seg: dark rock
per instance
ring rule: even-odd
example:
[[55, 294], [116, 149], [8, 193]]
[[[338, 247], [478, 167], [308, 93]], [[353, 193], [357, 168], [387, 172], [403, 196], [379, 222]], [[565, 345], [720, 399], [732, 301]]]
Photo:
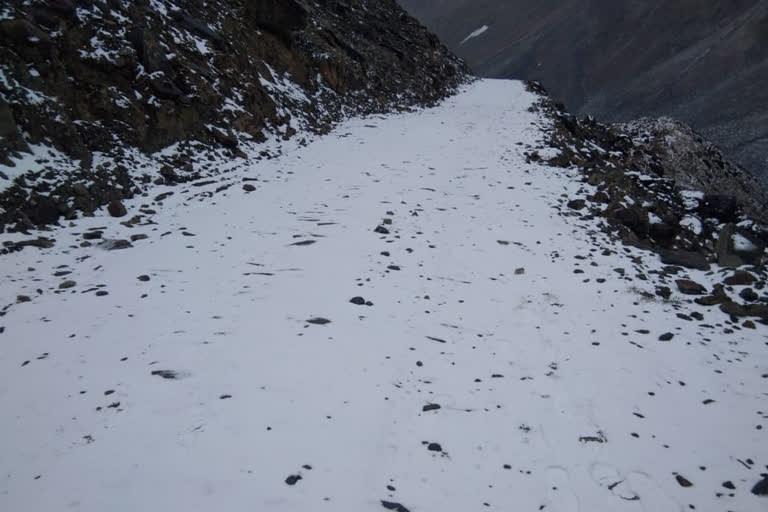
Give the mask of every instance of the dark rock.
[[124, 205], [119, 201], [115, 200], [115, 201], [110, 202], [108, 206], [108, 210], [109, 214], [113, 217], [122, 217], [127, 215], [127, 211]]
[[18, 304], [19, 303], [29, 302], [32, 300], [29, 296], [23, 295], [17, 295], [16, 299]]
[[664, 341], [664, 342], [672, 340], [675, 334], [667, 332], [659, 336], [659, 341]]
[[73, 287], [76, 286], [76, 282], [72, 280], [66, 280], [59, 284], [58, 287], [60, 289], [68, 289]]
[[676, 280], [677, 287], [681, 293], [689, 295], [701, 295], [706, 293], [706, 288], [703, 286], [693, 281], [681, 279], [682, 280]]
[[739, 270], [729, 276], [723, 281], [726, 285], [733, 286], [749, 285], [755, 282], [758, 279], [750, 273], [745, 271]]
[[392, 510], [396, 512], [411, 512], [406, 507], [399, 503], [386, 501], [381, 499], [381, 504], [385, 509]]
[[734, 302], [726, 302], [720, 305], [720, 309], [725, 313], [737, 317], [750, 317], [748, 316], [758, 317], [768, 321], [768, 305], [760, 304], [751, 304], [741, 305]]
[[356, 296], [358, 297], [353, 297], [349, 302], [356, 305], [365, 305], [366, 302], [364, 298], [362, 297]]
[[759, 299], [759, 295], [751, 288], [744, 288], [739, 294], [740, 297], [746, 301], [751, 302], [757, 301]]
[[246, 192], [252, 192], [256, 190], [256, 188], [254, 185], [248, 184], [244, 184], [242, 187], [242, 189]]
[[385, 234], [385, 235], [390, 233], [388, 229], [383, 226], [379, 225], [374, 230], [374, 232], [381, 234]]
[[103, 235], [103, 232], [99, 230], [94, 231], [84, 232], [82, 236], [84, 240], [92, 240], [101, 239]]
[[715, 218], [723, 222], [732, 222], [738, 220], [739, 212], [739, 204], [735, 197], [723, 195], [705, 195], [699, 205], [699, 213], [704, 217], [710, 217]]
[[705, 306], [712, 306], [721, 304], [730, 300], [727, 296], [713, 295], [701, 297], [694, 299], [695, 303]]
[[236, 136], [229, 130], [225, 130], [215, 127], [211, 127], [210, 131], [216, 141], [225, 147], [232, 148], [236, 148], [238, 145], [238, 140]]
[[422, 410], [425, 412], [442, 409], [440, 408], [442, 407], [438, 404], [428, 404], [423, 406]]
[[57, 202], [51, 197], [34, 194], [28, 201], [23, 211], [27, 218], [34, 224], [39, 226], [56, 223], [61, 215]]
[[574, 210], [579, 210], [583, 209], [586, 205], [586, 203], [584, 199], [576, 199], [572, 200], [567, 203], [567, 207]]
[[650, 224], [647, 212], [643, 209], [637, 206], [633, 206], [631, 207], [618, 209], [613, 213], [613, 217], [636, 234], [642, 238], [649, 234]]
[[679, 227], [661, 222], [663, 223], [654, 223], [650, 225], [650, 236], [658, 243], [663, 246], [669, 246], [673, 244], [679, 231]]
[[655, 294], [660, 297], [661, 297], [666, 300], [670, 298], [672, 293], [671, 289], [669, 287], [665, 286], [656, 286], [656, 289]]
[[707, 271], [711, 268], [706, 256], [700, 253], [680, 250], [661, 250], [659, 252], [662, 263], [670, 265], [677, 265], [688, 268]]
[[160, 377], [164, 379], [173, 380], [178, 378], [177, 372], [170, 370], [156, 370], [151, 372], [151, 375]]
[[684, 487], [685, 488], [692, 487], [693, 485], [690, 481], [681, 475], [676, 475], [676, 479], [680, 486]]
[[766, 476], [752, 488], [751, 492], [758, 496], [768, 496], [768, 476]]
[[168, 100], [175, 100], [182, 96], [182, 91], [170, 80], [163, 78], [152, 78], [149, 82], [153, 91], [158, 98]]
[[331, 323], [331, 321], [327, 319], [320, 317], [316, 317], [307, 320], [307, 323], [317, 325], [325, 325]]
[[290, 475], [285, 479], [285, 483], [290, 486], [294, 485], [299, 481], [303, 479], [301, 475]]
[[150, 276], [146, 275], [141, 275], [136, 278], [140, 281], [145, 282], [151, 281], [150, 280]]
[[734, 484], [731, 481], [727, 481], [722, 483], [722, 486], [727, 489], [731, 490], [735, 490], [736, 488]]
[[428, 444], [427, 449], [430, 451], [442, 452], [443, 450], [440, 444], [438, 443], [434, 443], [434, 442]]
[[148, 235], [144, 234], [134, 234], [130, 236], [131, 243], [132, 242], [148, 239]]

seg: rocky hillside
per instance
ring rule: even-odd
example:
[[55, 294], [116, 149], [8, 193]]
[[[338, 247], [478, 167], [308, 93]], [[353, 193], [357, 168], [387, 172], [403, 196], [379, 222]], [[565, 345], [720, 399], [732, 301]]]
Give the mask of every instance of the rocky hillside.
[[[61, 0], [35, 1], [9, 0], [0, 11], [0, 229], [23, 230], [92, 212], [110, 202], [115, 216], [123, 213], [119, 201], [141, 192], [153, 182], [175, 183], [193, 180], [221, 170], [209, 163], [210, 154], [246, 158], [244, 148], [302, 133], [323, 132], [347, 114], [365, 114], [438, 102], [467, 79], [465, 66], [392, 0], [369, 2], [362, 0], [220, 0], [201, 2], [186, 0]], [[269, 157], [277, 150], [274, 144], [260, 156]]]
[[483, 76], [539, 80], [573, 112], [583, 116], [590, 114], [604, 121], [622, 122], [645, 116], [669, 116], [692, 125], [695, 130], [722, 148], [729, 157], [768, 182], [768, 89], [764, 84], [768, 83], [768, 2], [761, 0], [718, 1], [666, 0], [655, 2], [637, 2], [605, 0], [511, 0], [400, 0], [479, 74]]
[[[580, 121], [551, 99], [539, 82], [528, 82], [528, 88], [541, 96], [532, 110], [542, 112], [554, 122], [545, 148], [527, 153], [527, 161], [545, 163], [555, 167], [578, 169], [583, 185], [576, 193], [564, 196], [562, 208], [563, 214], [589, 220], [600, 218], [602, 231], [627, 246], [634, 247], [656, 254], [665, 266], [651, 277], [644, 274], [638, 258], [635, 262], [639, 280], [655, 284], [655, 295], [667, 300], [673, 291], [666, 283], [674, 281], [679, 292], [685, 295], [701, 295], [694, 301], [703, 306], [717, 306], [732, 318], [756, 316], [768, 324], [768, 307], [751, 287], [734, 298], [734, 285], [753, 285], [762, 291], [766, 284], [765, 256], [768, 245], [768, 217], [764, 209], [768, 196], [756, 188], [754, 177], [725, 160], [721, 153], [688, 128], [668, 119], [647, 120], [611, 127], [597, 123], [591, 118]], [[710, 290], [691, 279], [680, 279], [681, 269], [704, 271], [720, 280]], [[726, 275], [728, 268], [741, 268], [733, 274]]]

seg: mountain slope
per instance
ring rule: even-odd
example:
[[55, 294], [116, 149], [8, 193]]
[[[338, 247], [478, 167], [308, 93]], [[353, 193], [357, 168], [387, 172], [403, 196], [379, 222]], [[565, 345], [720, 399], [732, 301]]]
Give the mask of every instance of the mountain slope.
[[[146, 192], [154, 182], [187, 182], [219, 172], [209, 161], [222, 155], [241, 160], [248, 149], [268, 140], [284, 140], [298, 132], [321, 133], [346, 116], [436, 103], [466, 80], [466, 68], [393, 0], [378, 1], [232, 0], [197, 1], [177, 0], [74, 2], [67, 0], [36, 2], [13, 0], [0, 6], [0, 229], [23, 230], [91, 214], [101, 206]], [[254, 156], [258, 159], [271, 157], [266, 153]]]
[[[670, 116], [690, 124], [699, 132], [722, 148], [727, 155], [766, 181], [768, 177], [768, 88], [768, 44], [764, 27], [768, 21], [768, 2], [761, 0], [718, 1], [668, 0], [653, 2], [518, 0], [514, 2], [453, 0], [430, 1], [401, 0], [404, 5], [482, 76], [539, 80], [574, 112], [583, 115], [591, 114], [604, 121], [626, 121], [643, 116]], [[482, 34], [467, 39], [476, 29], [488, 27]]]
[[[129, 211], [159, 209], [133, 227], [110, 223], [104, 211], [54, 230], [59, 249], [27, 249], [0, 258], [4, 308], [0, 323], [0, 404], [3, 410], [0, 509], [51, 511], [70, 507], [82, 510], [350, 510], [361, 511], [498, 510], [599, 511], [763, 510], [766, 498], [750, 493], [768, 467], [765, 442], [768, 348], [765, 325], [695, 303], [674, 284], [688, 277], [711, 291], [730, 270], [695, 270], [662, 263], [654, 253], [618, 244], [599, 216], [581, 214], [572, 199], [599, 192], [576, 167], [554, 168], [540, 161], [561, 154], [547, 143], [557, 127], [537, 96], [519, 82], [481, 80], [436, 108], [348, 121], [305, 147], [289, 142], [281, 156], [202, 185], [159, 185], [162, 199], [136, 198], [125, 202]], [[748, 266], [724, 293], [736, 298], [748, 288], [765, 299], [765, 270]], [[84, 237], [110, 240], [149, 235], [123, 251], [80, 245]], [[656, 294], [656, 285], [674, 287], [665, 299]], [[649, 187], [654, 178], [627, 172]], [[749, 288], [744, 273], [757, 279]]]

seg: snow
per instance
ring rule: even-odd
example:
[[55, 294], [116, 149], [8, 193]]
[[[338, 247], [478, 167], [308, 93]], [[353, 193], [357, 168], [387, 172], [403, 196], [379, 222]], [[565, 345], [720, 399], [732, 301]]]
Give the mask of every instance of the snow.
[[29, 152], [23, 151], [16, 156], [10, 155], [9, 159], [13, 162], [12, 166], [5, 165], [0, 163], [0, 192], [1, 192], [12, 186], [15, 178], [30, 171], [36, 171], [40, 169], [42, 163], [55, 163], [55, 167], [61, 171], [70, 171], [77, 167], [79, 160], [73, 161], [63, 153], [52, 147], [44, 144], [28, 144]]
[[465, 43], [471, 39], [475, 38], [485, 33], [489, 28], [487, 25], [483, 25], [477, 29], [472, 32], [459, 43], [461, 45], [465, 44]]
[[738, 251], [754, 251], [758, 249], [750, 240], [737, 233], [732, 235], [733, 248]]
[[[768, 460], [765, 438], [765, 378], [768, 368], [765, 327], [722, 332], [727, 315], [700, 307], [675, 294], [669, 302], [653, 297], [653, 283], [621, 277], [613, 268], [636, 269], [636, 256], [652, 271], [663, 265], [639, 249], [616, 247], [598, 230], [598, 220], [559, 214], [556, 207], [581, 189], [578, 171], [525, 163], [526, 145], [538, 148], [549, 122], [527, 109], [536, 99], [520, 82], [483, 80], [434, 109], [348, 121], [305, 147], [292, 146], [277, 158], [241, 167], [223, 179], [234, 186], [216, 194], [219, 185], [159, 187], [156, 193], [173, 192], [159, 207], [148, 196], [125, 202], [131, 217], [144, 204], [158, 210], [149, 223], [129, 228], [101, 214], [55, 230], [56, 248], [30, 249], [0, 257], [0, 301], [10, 305], [21, 293], [32, 300], [10, 306], [0, 321], [0, 440], [0, 510], [76, 510], [383, 511], [381, 499], [417, 512], [436, 510], [604, 511], [765, 510], [766, 501], [749, 493]], [[80, 246], [82, 232], [99, 226], [107, 240], [149, 234], [125, 251]], [[680, 273], [710, 288], [717, 276], [688, 270]], [[710, 328], [675, 315], [700, 310]], [[174, 380], [151, 374], [165, 369], [177, 373]], [[245, 177], [257, 189], [247, 194], [240, 188]], [[350, 304], [356, 295], [372, 302], [372, 306]], [[64, 279], [77, 282], [73, 288], [58, 290]], [[721, 489], [725, 480], [735, 483], [736, 492]], [[695, 484], [681, 488], [676, 473]], [[317, 317], [331, 320], [323, 326], [307, 322]], [[675, 333], [671, 342], [657, 340], [665, 332]]]
[[690, 230], [697, 235], [701, 234], [703, 228], [700, 219], [690, 215], [684, 217], [680, 222], [680, 226], [681, 226]]

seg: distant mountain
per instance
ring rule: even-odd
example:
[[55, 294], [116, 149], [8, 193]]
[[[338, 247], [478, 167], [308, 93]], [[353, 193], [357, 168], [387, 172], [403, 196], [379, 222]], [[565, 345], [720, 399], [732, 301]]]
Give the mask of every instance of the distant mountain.
[[768, 185], [768, 16], [768, 0], [701, 1], [695, 0], [663, 0], [656, 2], [601, 0], [400, 0], [403, 5], [430, 28], [478, 73], [482, 76], [541, 80], [554, 96], [580, 115], [593, 114], [604, 121], [625, 121], [644, 116], [670, 116], [691, 124], [695, 130], [721, 147], [729, 157], [756, 173]]

